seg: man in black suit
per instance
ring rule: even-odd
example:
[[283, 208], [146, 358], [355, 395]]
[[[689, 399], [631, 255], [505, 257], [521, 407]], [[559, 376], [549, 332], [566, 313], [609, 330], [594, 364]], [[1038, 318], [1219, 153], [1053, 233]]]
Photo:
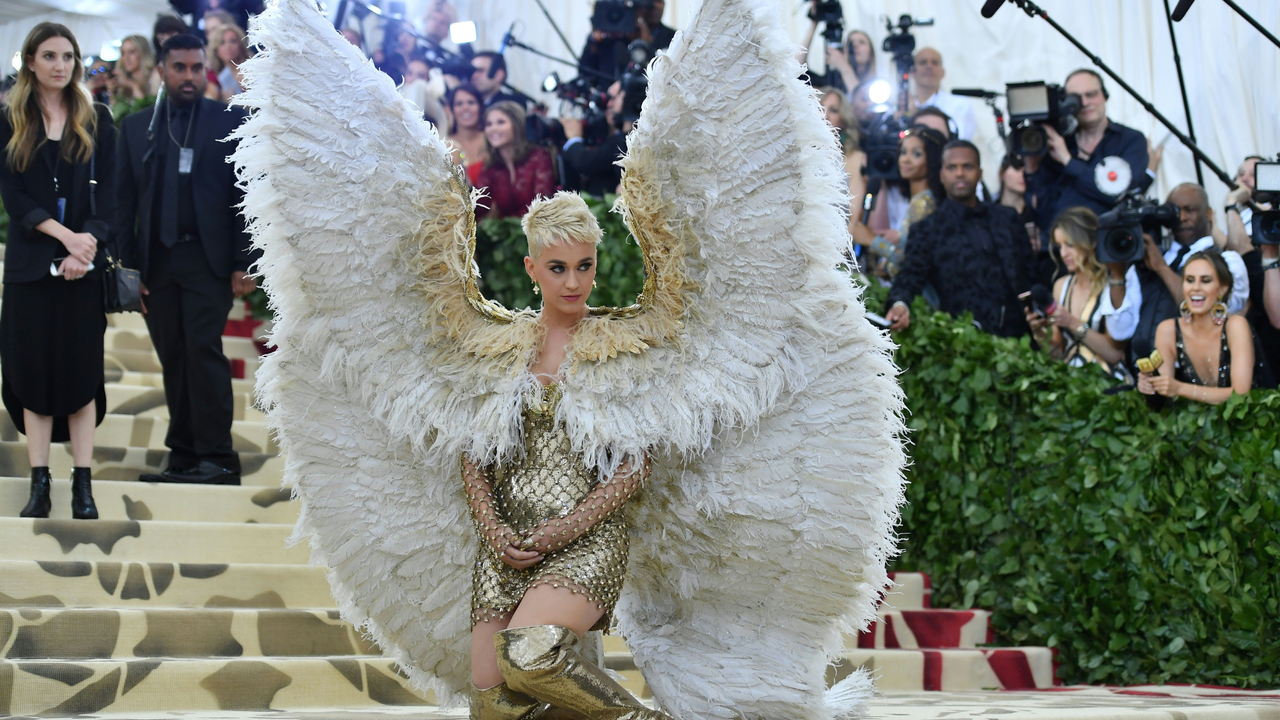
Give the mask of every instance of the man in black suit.
[[221, 338], [234, 297], [253, 291], [256, 282], [246, 274], [255, 257], [238, 205], [242, 200], [229, 159], [237, 144], [223, 140], [246, 119], [245, 111], [202, 98], [207, 84], [203, 42], [192, 35], [177, 35], [164, 42], [160, 62], [166, 100], [124, 119], [118, 149], [118, 199], [121, 253], [126, 263], [143, 272], [146, 323], [161, 361], [170, 420], [166, 443], [170, 450], [168, 468], [159, 475], [142, 475], [142, 481], [229, 484], [240, 484], [240, 460], [232, 446], [231, 429], [234, 411], [230, 364], [223, 353]]
[[615, 163], [626, 153], [628, 136], [637, 117], [629, 117], [624, 114], [625, 94], [620, 81], [612, 84], [608, 90], [609, 98], [605, 117], [610, 133], [604, 140], [594, 147], [588, 146], [584, 140], [585, 129], [582, 120], [566, 116], [560, 119], [567, 140], [562, 151], [562, 158], [566, 188], [599, 197], [616, 192], [621, 180], [622, 168]]

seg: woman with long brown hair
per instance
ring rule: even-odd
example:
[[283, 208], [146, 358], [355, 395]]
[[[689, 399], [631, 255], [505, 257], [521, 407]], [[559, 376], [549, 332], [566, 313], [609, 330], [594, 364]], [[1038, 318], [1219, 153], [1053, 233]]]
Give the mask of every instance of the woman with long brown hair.
[[49, 443], [70, 441], [72, 452], [72, 513], [75, 518], [97, 519], [90, 483], [94, 429], [104, 416], [103, 339], [105, 327], [102, 271], [114, 208], [115, 127], [109, 109], [93, 103], [84, 85], [81, 52], [73, 33], [63, 25], [48, 22], [37, 25], [23, 42], [21, 70], [0, 117], [0, 141], [7, 155], [0, 167], [0, 195], [11, 218], [5, 255], [3, 301], [0, 305], [0, 372], [4, 404], [18, 430], [26, 434], [32, 475], [31, 496], [22, 517], [47, 517], [50, 510]]
[[547, 151], [528, 142], [525, 129], [526, 113], [517, 103], [502, 100], [489, 107], [484, 114], [484, 129], [488, 156], [478, 178], [477, 186], [488, 190], [489, 217], [522, 217], [537, 196], [550, 197], [556, 189], [552, 160]]

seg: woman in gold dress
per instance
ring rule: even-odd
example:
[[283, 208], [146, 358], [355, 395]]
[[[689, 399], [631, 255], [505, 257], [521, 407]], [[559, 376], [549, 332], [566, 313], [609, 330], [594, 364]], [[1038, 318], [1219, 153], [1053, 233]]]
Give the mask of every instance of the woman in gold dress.
[[473, 519], [482, 543], [473, 574], [472, 631], [473, 719], [514, 720], [530, 716], [546, 704], [594, 718], [656, 719], [669, 717], [642, 705], [595, 664], [585, 661], [574, 649], [580, 637], [592, 630], [608, 629], [623, 583], [629, 549], [627, 523], [619, 512], [649, 472], [646, 458], [633, 458], [604, 480], [574, 452], [564, 427], [556, 422], [562, 368], [575, 327], [588, 315], [587, 299], [594, 284], [600, 228], [583, 199], [564, 191], [549, 199], [536, 199], [522, 222], [530, 249], [524, 265], [544, 303], [540, 318], [543, 341], [530, 369], [541, 384], [541, 393], [526, 399], [523, 415], [524, 453], [510, 462], [481, 468], [462, 456], [462, 474]]

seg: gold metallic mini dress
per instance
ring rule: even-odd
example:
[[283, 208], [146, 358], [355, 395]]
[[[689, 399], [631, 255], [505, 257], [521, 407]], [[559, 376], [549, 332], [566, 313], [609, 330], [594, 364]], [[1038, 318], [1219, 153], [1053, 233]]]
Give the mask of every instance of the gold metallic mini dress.
[[[524, 410], [524, 455], [510, 462], [468, 474], [465, 462], [463, 475], [481, 543], [473, 574], [472, 623], [508, 618], [529, 589], [542, 585], [562, 586], [587, 597], [605, 612], [593, 629], [607, 629], [624, 580], [629, 548], [627, 523], [618, 511], [638, 488], [645, 472], [624, 473], [600, 483], [595, 468], [588, 468], [573, 450], [566, 432], [555, 423], [555, 409], [559, 399], [558, 385], [545, 387], [543, 397], [529, 400]], [[502, 552], [508, 544], [543, 552], [544, 560], [521, 571], [502, 562]], [[507, 527], [516, 535], [502, 535]]]

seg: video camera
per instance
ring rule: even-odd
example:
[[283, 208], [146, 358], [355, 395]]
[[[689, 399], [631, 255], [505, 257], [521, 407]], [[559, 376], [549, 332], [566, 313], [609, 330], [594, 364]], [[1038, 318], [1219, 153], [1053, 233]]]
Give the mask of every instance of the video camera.
[[[903, 134], [909, 125], [906, 119], [897, 117], [890, 111], [882, 114], [863, 135], [861, 146], [867, 157], [866, 176], [875, 179], [900, 179], [897, 159]], [[917, 43], [909, 28], [917, 26], [932, 26], [934, 21], [928, 18], [915, 18], [904, 14], [899, 17], [896, 25], [886, 18], [887, 35], [883, 43], [883, 49], [892, 54], [899, 77], [899, 99], [905, 99], [908, 92], [908, 76], [914, 66], [913, 53]], [[883, 94], [887, 97], [890, 91], [886, 83]]]
[[1269, 203], [1273, 209], [1265, 211], [1255, 210], [1252, 220], [1252, 238], [1255, 245], [1269, 244], [1280, 245], [1280, 162], [1259, 162], [1255, 166], [1255, 192], [1252, 200], [1258, 203]]
[[915, 37], [908, 31], [914, 26], [932, 26], [935, 21], [931, 18], [914, 18], [910, 15], [904, 14], [899, 17], [897, 26], [886, 19], [886, 29], [889, 33], [885, 38], [882, 44], [882, 49], [893, 56], [898, 73], [904, 76], [910, 72], [914, 66], [914, 59], [913, 55], [916, 45]]
[[1082, 99], [1078, 94], [1066, 93], [1061, 86], [1040, 81], [1007, 84], [1006, 95], [1011, 125], [1013, 129], [1010, 139], [1010, 152], [1020, 156], [1042, 156], [1048, 152], [1048, 135], [1042, 125], [1051, 124], [1064, 137], [1074, 134], [1079, 126], [1076, 115], [1082, 107]]
[[652, 8], [655, 0], [596, 0], [592, 17], [592, 29], [608, 35], [625, 36], [637, 31], [637, 16], [639, 10]]
[[811, 11], [809, 18], [815, 22], [824, 24], [823, 36], [828, 46], [834, 48], [842, 47], [844, 32], [842, 5], [839, 0], [820, 0]]
[[1145, 198], [1136, 189], [1125, 192], [1117, 205], [1099, 216], [1099, 226], [1096, 245], [1096, 254], [1099, 264], [1118, 263], [1132, 264], [1142, 259], [1145, 252], [1143, 237], [1144, 231], [1158, 237], [1161, 227], [1172, 229], [1178, 227], [1180, 216], [1178, 208], [1171, 203], [1158, 204]]

